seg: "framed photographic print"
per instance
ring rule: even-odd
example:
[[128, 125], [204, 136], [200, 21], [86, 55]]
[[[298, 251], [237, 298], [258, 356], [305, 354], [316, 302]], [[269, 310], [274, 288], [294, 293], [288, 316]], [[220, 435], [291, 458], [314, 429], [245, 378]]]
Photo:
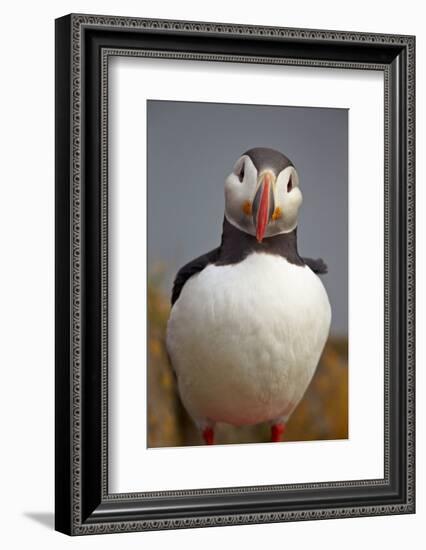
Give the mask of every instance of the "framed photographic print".
[[73, 535], [410, 513], [414, 511], [414, 263], [415, 39], [404, 36], [71, 14], [56, 21], [56, 530]]

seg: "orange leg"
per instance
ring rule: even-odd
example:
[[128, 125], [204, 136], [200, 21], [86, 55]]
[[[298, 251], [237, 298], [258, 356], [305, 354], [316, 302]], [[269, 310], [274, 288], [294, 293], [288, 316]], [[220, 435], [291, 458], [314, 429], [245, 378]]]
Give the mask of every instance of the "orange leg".
[[282, 441], [282, 437], [285, 431], [286, 425], [282, 423], [278, 423], [280, 424], [273, 424], [271, 427], [271, 442], [278, 442]]
[[206, 427], [202, 432], [202, 436], [204, 441], [206, 445], [213, 445], [214, 443], [214, 431], [212, 427]]

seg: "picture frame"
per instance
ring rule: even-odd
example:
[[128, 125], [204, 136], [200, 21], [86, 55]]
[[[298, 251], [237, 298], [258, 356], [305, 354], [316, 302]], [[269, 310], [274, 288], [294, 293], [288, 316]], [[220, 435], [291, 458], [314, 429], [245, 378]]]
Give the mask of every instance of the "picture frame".
[[[414, 235], [415, 167], [415, 38], [411, 36], [146, 19], [111, 16], [72, 14], [56, 20], [55, 48], [56, 88], [56, 154], [55, 163], [56, 197], [56, 250], [55, 475], [55, 529], [69, 535], [78, 535], [197, 527], [415, 513], [415, 371], [414, 342], [415, 326]], [[108, 61], [111, 56], [133, 56], [137, 52], [144, 58], [238, 63], [380, 71], [384, 77], [384, 388], [384, 477], [379, 479], [345, 480], [328, 482], [240, 486], [220, 488], [121, 493], [108, 492], [108, 206]]]

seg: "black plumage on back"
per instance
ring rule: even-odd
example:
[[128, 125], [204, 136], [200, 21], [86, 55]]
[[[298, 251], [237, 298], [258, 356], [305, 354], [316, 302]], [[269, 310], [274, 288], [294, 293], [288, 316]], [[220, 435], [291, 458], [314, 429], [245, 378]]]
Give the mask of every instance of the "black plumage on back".
[[179, 270], [175, 278], [172, 291], [171, 303], [174, 304], [179, 297], [183, 287], [189, 278], [201, 271], [208, 265], [216, 262], [221, 247], [217, 248], [200, 256], [186, 264]]

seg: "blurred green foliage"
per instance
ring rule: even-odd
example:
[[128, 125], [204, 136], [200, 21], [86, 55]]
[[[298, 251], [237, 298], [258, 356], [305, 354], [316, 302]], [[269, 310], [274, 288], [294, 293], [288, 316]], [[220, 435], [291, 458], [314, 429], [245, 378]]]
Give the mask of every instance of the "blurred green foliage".
[[[157, 270], [149, 279], [148, 290], [148, 447], [162, 447], [196, 445], [203, 444], [200, 435], [180, 402], [177, 392], [175, 376], [170, 365], [165, 343], [167, 321], [170, 310], [169, 298], [161, 289], [161, 270]], [[326, 345], [316, 373], [303, 399], [289, 420], [284, 441], [300, 441], [346, 439], [348, 435], [348, 346], [347, 338], [336, 338], [330, 337]], [[215, 433], [215, 444], [262, 442], [268, 442], [270, 437], [270, 429], [267, 424], [239, 428], [218, 424]]]

